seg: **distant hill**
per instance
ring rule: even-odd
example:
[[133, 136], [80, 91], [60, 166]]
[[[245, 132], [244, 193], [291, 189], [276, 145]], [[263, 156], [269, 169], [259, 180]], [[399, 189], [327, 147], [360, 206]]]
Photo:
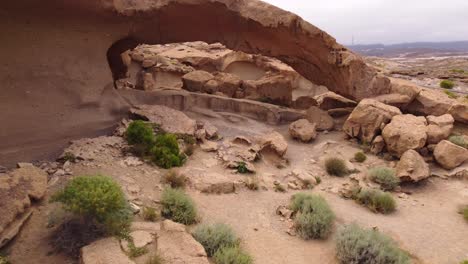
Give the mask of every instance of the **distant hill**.
[[351, 45], [347, 47], [352, 50], [365, 56], [390, 57], [416, 57], [439, 56], [449, 56], [468, 55], [468, 41], [458, 41], [454, 42], [422, 42], [406, 43], [387, 45], [380, 44], [360, 45]]

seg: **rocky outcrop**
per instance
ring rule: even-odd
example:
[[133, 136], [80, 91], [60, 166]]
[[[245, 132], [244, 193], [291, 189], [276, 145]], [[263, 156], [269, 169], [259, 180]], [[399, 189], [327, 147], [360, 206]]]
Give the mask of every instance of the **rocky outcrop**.
[[196, 122], [183, 113], [177, 110], [168, 107], [157, 105], [138, 105], [130, 110], [131, 114], [137, 117], [150, 122], [156, 124], [160, 125], [163, 130], [172, 133], [181, 134], [194, 135], [196, 128]]
[[206, 88], [204, 88], [206, 83], [214, 78], [215, 77], [211, 74], [205, 71], [199, 70], [195, 70], [197, 71], [193, 71], [186, 74], [182, 77], [183, 82], [183, 86], [186, 90], [194, 92], [204, 92]]
[[456, 100], [448, 98], [444, 93], [434, 90], [427, 89], [423, 88], [418, 94], [414, 100], [408, 105], [407, 110], [408, 112], [419, 115], [430, 115], [439, 116], [448, 113], [454, 103], [455, 104]]
[[308, 142], [316, 138], [317, 135], [316, 130], [316, 126], [314, 123], [310, 123], [307, 119], [300, 119], [290, 124], [289, 128], [289, 132], [292, 138], [297, 139], [298, 139], [304, 142]]
[[400, 179], [402, 181], [418, 182], [429, 177], [430, 173], [429, 165], [425, 161], [423, 157], [416, 151], [411, 149], [407, 151], [401, 156], [400, 160], [397, 165], [396, 170], [396, 174]]
[[261, 151], [266, 151], [270, 150], [274, 151], [277, 155], [281, 157], [285, 155], [286, 152], [288, 147], [288, 143], [287, 142], [282, 135], [275, 131], [273, 131], [261, 137], [259, 142], [260, 150]]
[[328, 110], [332, 109], [341, 108], [354, 107], [358, 104], [354, 101], [339, 95], [333, 92], [327, 92], [314, 97], [315, 101], [316, 100], [318, 107], [324, 110]]
[[447, 140], [443, 140], [437, 144], [434, 150], [434, 157], [438, 164], [440, 164], [443, 168], [448, 169], [453, 169], [459, 166], [468, 160], [468, 151], [467, 149], [454, 144]]
[[305, 117], [309, 122], [316, 124], [316, 128], [318, 131], [322, 131], [326, 130], [328, 131], [333, 130], [334, 126], [334, 121], [332, 117], [328, 114], [328, 112], [321, 109], [315, 106], [311, 106], [306, 112]]
[[452, 115], [454, 118], [456, 120], [463, 123], [468, 124], [468, 103], [465, 102], [463, 103], [456, 102], [449, 110], [448, 113]]
[[409, 114], [405, 115], [398, 115], [394, 116], [389, 124], [385, 126], [382, 132], [382, 135], [385, 141], [387, 149], [390, 153], [400, 156], [408, 150], [412, 149], [416, 150], [420, 149], [425, 146], [427, 138], [427, 120], [423, 117], [419, 117]]
[[81, 249], [81, 264], [101, 264], [105, 263], [126, 264], [135, 264], [121, 249], [120, 244], [118, 239], [114, 237], [109, 237], [97, 241]]
[[0, 221], [0, 249], [15, 237], [20, 230], [22, 226], [32, 213], [31, 208], [32, 201], [39, 200], [43, 198], [45, 194], [47, 186], [47, 173], [36, 167], [30, 164], [17, 169], [16, 169], [0, 177], [0, 210], [1, 214]]
[[393, 116], [401, 115], [401, 111], [397, 108], [392, 106], [386, 105], [375, 100], [370, 99], [366, 99], [361, 101], [344, 123], [343, 129], [345, 133], [352, 137], [358, 138], [362, 141], [369, 143], [377, 136], [387, 123], [389, 123]]
[[376, 155], [380, 153], [384, 150], [385, 146], [385, 142], [382, 136], [378, 135], [380, 136], [375, 137], [373, 141], [372, 142], [370, 152]]
[[448, 138], [452, 132], [453, 128], [454, 120], [450, 114], [446, 114], [438, 117], [434, 116], [427, 116], [426, 118], [428, 123], [427, 130], [427, 144], [436, 144], [443, 140]]

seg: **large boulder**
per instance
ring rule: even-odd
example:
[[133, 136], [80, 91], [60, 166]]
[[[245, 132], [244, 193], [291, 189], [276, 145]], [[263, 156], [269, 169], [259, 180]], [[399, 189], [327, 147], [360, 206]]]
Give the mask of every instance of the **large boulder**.
[[273, 131], [261, 137], [260, 141], [259, 142], [260, 147], [260, 151], [266, 150], [270, 150], [274, 151], [277, 155], [281, 157], [284, 156], [287, 150], [288, 146], [288, 144], [284, 137], [279, 133], [275, 131]]
[[[235, 97], [236, 93], [240, 88], [241, 84], [241, 79], [237, 76], [232, 74], [219, 72], [215, 74], [215, 79], [210, 82], [214, 82], [215, 82], [217, 87], [215, 92], [220, 92], [228, 96], [229, 97]], [[208, 88], [211, 92], [214, 88]], [[213, 83], [209, 84], [212, 86], [215, 84]]]
[[436, 144], [442, 140], [447, 139], [451, 134], [453, 129], [454, 119], [450, 114], [446, 114], [441, 116], [435, 117], [437, 116], [427, 116], [426, 118], [428, 123], [427, 130], [427, 144]]
[[320, 109], [327, 110], [339, 108], [355, 107], [358, 104], [354, 101], [337, 94], [333, 92], [328, 92], [321, 94], [314, 97]]
[[206, 83], [214, 78], [214, 76], [208, 72], [200, 70], [195, 70], [197, 71], [193, 71], [186, 74], [182, 77], [183, 84], [183, 88], [189, 91], [194, 92], [200, 92], [204, 91], [204, 86]]
[[434, 155], [435, 159], [443, 168], [448, 169], [453, 169], [459, 166], [465, 162], [468, 158], [468, 150], [460, 146], [454, 144], [447, 140], [443, 140], [438, 143], [434, 150]]
[[403, 181], [417, 182], [424, 179], [428, 178], [431, 174], [430, 173], [429, 165], [425, 161], [423, 157], [417, 152], [414, 150], [410, 149], [401, 156], [400, 160], [397, 165], [396, 169], [396, 173], [402, 182]]
[[404, 115], [398, 115], [394, 116], [389, 124], [385, 126], [382, 132], [382, 135], [385, 141], [386, 145], [388, 151], [400, 157], [405, 151], [412, 149], [416, 150], [420, 149], [425, 146], [427, 138], [427, 120], [423, 117], [419, 117], [409, 114]]
[[290, 106], [292, 103], [292, 92], [293, 88], [292, 85], [292, 81], [284, 76], [279, 74], [272, 75], [266, 76], [256, 81], [255, 80], [256, 93], [259, 99], [271, 101], [272, 103], [281, 105]]
[[361, 141], [369, 143], [377, 136], [387, 123], [389, 123], [393, 116], [401, 115], [401, 112], [398, 108], [384, 104], [375, 100], [369, 99], [363, 99], [358, 105], [344, 123], [343, 129], [345, 133], [352, 137], [359, 138]]
[[317, 135], [316, 131], [316, 127], [315, 123], [311, 123], [306, 119], [300, 119], [290, 124], [289, 128], [289, 132], [292, 138], [297, 139], [298, 139], [304, 142], [308, 142], [316, 138]]
[[449, 114], [451, 114], [454, 118], [456, 121], [468, 124], [468, 103], [465, 102], [463, 103], [456, 102], [449, 110]]
[[451, 108], [456, 102], [456, 100], [448, 98], [447, 95], [439, 91], [428, 89], [422, 89], [418, 94], [414, 100], [408, 105], [407, 110], [408, 112], [419, 115], [430, 115], [439, 116], [448, 113]]
[[164, 220], [161, 226], [161, 231], [158, 240], [158, 251], [166, 263], [177, 264], [209, 264], [205, 250], [201, 244], [197, 242], [189, 232], [187, 232], [185, 226], [181, 224], [175, 223], [169, 220]]
[[140, 119], [146, 120], [152, 123], [159, 124], [164, 131], [172, 133], [181, 134], [194, 135], [196, 128], [196, 121], [190, 118], [182, 112], [165, 106], [157, 105], [138, 105], [131, 109], [130, 108], [130, 113], [136, 117]]
[[310, 122], [316, 124], [316, 128], [318, 131], [322, 131], [326, 130], [328, 131], [333, 130], [334, 126], [334, 121], [332, 117], [328, 114], [328, 112], [321, 109], [315, 106], [311, 106], [306, 112], [306, 114], [305, 118]]
[[32, 201], [42, 199], [46, 193], [47, 183], [47, 173], [32, 165], [24, 166], [0, 177], [0, 210], [1, 214], [0, 221], [0, 249], [15, 237], [32, 212], [30, 208]]

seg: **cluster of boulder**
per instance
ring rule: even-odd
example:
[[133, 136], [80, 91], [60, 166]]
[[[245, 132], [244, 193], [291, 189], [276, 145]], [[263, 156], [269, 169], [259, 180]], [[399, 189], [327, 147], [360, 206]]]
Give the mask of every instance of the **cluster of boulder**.
[[447, 140], [452, 132], [455, 120], [451, 114], [442, 113], [438, 116], [430, 115], [426, 117], [409, 114], [403, 114], [397, 107], [385, 104], [373, 99], [363, 99], [346, 120], [343, 127], [344, 132], [350, 137], [359, 139], [364, 144], [368, 144], [372, 153], [377, 154], [386, 151], [401, 160], [397, 166], [397, 174], [402, 180], [411, 181], [418, 181], [430, 176], [429, 166], [425, 162], [433, 159], [445, 169], [453, 169], [460, 165], [468, 159], [468, 150], [461, 146], [454, 144]]

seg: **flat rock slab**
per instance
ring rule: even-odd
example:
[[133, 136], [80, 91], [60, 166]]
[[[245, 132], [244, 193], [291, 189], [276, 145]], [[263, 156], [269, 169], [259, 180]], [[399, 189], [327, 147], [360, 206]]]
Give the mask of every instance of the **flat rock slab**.
[[182, 112], [165, 106], [157, 105], [140, 105], [131, 109], [130, 113], [140, 118], [146, 119], [148, 121], [160, 125], [164, 131], [172, 133], [181, 134], [194, 135], [196, 130], [196, 121], [190, 118]]
[[135, 264], [121, 249], [119, 241], [115, 238], [111, 237], [109, 238], [101, 239], [81, 249], [81, 263], [84, 264]]

